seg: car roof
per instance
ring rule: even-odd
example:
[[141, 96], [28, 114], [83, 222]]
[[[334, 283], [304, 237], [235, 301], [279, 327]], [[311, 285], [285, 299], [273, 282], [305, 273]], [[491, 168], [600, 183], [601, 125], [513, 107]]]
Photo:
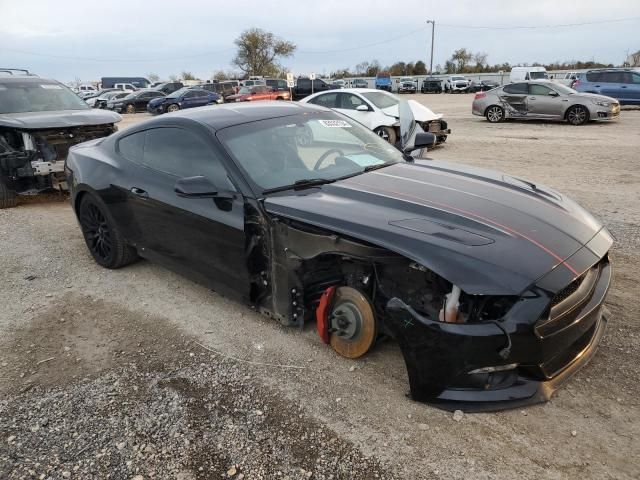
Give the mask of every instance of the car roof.
[[0, 75], [0, 82], [7, 83], [23, 83], [27, 82], [34, 83], [45, 83], [43, 82], [59, 84], [61, 83], [56, 80], [43, 78], [35, 76], [29, 75], [20, 75], [12, 76], [14, 75], [8, 76], [10, 75], [4, 76]]
[[217, 130], [240, 124], [268, 119], [294, 115], [306, 112], [328, 111], [327, 109], [313, 105], [290, 102], [276, 101], [263, 101], [258, 103], [247, 102], [240, 104], [232, 103], [199, 108], [182, 110], [160, 117], [160, 119], [181, 118], [189, 119], [203, 124]]
[[383, 92], [387, 94], [389, 93], [378, 89], [364, 88], [344, 88], [342, 89], [328, 90], [320, 92], [317, 94], [324, 93], [350, 93], [359, 94], [373, 92]]

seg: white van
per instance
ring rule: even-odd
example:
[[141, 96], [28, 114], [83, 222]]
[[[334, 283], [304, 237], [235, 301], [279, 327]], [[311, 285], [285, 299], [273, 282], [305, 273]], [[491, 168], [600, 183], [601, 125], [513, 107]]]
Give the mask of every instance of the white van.
[[529, 80], [539, 80], [548, 79], [548, 75], [546, 69], [543, 67], [540, 66], [536, 67], [513, 67], [510, 73], [510, 83]]

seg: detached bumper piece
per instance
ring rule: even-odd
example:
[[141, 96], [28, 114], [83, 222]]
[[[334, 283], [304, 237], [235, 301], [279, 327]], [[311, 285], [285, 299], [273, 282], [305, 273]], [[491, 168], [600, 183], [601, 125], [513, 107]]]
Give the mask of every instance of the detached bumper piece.
[[388, 326], [400, 345], [407, 368], [412, 398], [447, 410], [462, 409], [469, 412], [502, 410], [548, 401], [556, 390], [561, 386], [593, 357], [604, 334], [609, 313], [602, 305], [611, 281], [611, 268], [607, 258], [603, 258], [553, 298], [543, 295], [543, 290], [533, 289], [532, 295], [523, 296], [500, 322], [476, 323], [446, 323], [432, 320], [421, 315], [397, 297], [387, 302]]

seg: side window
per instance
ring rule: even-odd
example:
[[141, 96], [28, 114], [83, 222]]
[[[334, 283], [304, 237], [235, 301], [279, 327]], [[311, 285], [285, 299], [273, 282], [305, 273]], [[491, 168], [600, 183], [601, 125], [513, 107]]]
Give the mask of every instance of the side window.
[[511, 94], [515, 94], [526, 95], [528, 92], [527, 84], [525, 83], [513, 83], [515, 84], [511, 84], [507, 85], [503, 88], [504, 92]]
[[142, 163], [143, 157], [143, 152], [146, 134], [146, 131], [139, 132], [129, 135], [122, 138], [118, 141], [117, 148], [120, 154], [125, 158], [135, 163]]
[[312, 99], [309, 103], [311, 103], [329, 108], [337, 108], [338, 105], [337, 102], [338, 93], [328, 93], [319, 96]]
[[341, 99], [340, 104], [341, 104], [340, 108], [345, 109], [355, 110], [358, 106], [363, 105], [369, 106], [359, 97], [355, 95], [351, 94], [342, 93], [338, 95], [340, 95]]
[[622, 72], [603, 72], [602, 74], [601, 72], [601, 77], [600, 82], [611, 83], [622, 83], [623, 81], [623, 77]]
[[549, 94], [552, 90], [549, 88], [543, 85], [537, 84], [530, 84], [529, 87], [529, 91], [530, 95], [535, 95], [544, 96], [549, 95]]
[[586, 75], [586, 77], [587, 81], [592, 82], [597, 82], [601, 81], [602, 76], [601, 72], [588, 72]]
[[224, 167], [209, 146], [197, 135], [187, 130], [173, 127], [167, 127], [147, 130], [142, 164], [149, 168], [160, 171], [179, 178], [203, 175], [213, 182], [224, 182], [226, 175]]
[[156, 95], [152, 92], [145, 92], [140, 95], [140, 99], [149, 99], [154, 97]]
[[640, 74], [634, 73], [630, 74], [632, 75], [631, 83], [635, 84], [636, 85], [640, 85]]
[[620, 72], [621, 78], [621, 83], [630, 84], [634, 83], [633, 77], [631, 72]]
[[199, 92], [192, 90], [189, 91], [185, 93], [184, 98], [194, 98], [200, 96]]
[[304, 89], [310, 89], [311, 87], [311, 81], [308, 79], [298, 79], [297, 84], [298, 87]]

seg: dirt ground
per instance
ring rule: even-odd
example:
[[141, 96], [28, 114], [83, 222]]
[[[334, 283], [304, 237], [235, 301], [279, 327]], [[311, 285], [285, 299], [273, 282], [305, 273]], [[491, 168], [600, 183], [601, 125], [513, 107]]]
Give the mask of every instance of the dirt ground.
[[[496, 169], [550, 186], [572, 197], [604, 221], [616, 239], [613, 250], [614, 280], [607, 302], [612, 315], [607, 333], [595, 358], [546, 404], [498, 413], [468, 414], [456, 422], [450, 413], [407, 399], [408, 382], [398, 347], [387, 341], [358, 362], [340, 358], [319, 341], [311, 325], [304, 330], [287, 329], [207, 289], [145, 261], [117, 271], [102, 270], [90, 259], [67, 199], [53, 196], [31, 198], [14, 209], [0, 211], [0, 478], [193, 479], [197, 478], [332, 479], [635, 479], [640, 478], [640, 294], [637, 277], [640, 265], [640, 109], [624, 109], [618, 122], [574, 126], [538, 122], [508, 122], [494, 126], [470, 114], [471, 95], [417, 95], [413, 97], [445, 115], [453, 132], [445, 145], [430, 152], [431, 157]], [[126, 117], [120, 128], [147, 117], [139, 114]]]

